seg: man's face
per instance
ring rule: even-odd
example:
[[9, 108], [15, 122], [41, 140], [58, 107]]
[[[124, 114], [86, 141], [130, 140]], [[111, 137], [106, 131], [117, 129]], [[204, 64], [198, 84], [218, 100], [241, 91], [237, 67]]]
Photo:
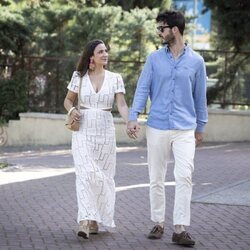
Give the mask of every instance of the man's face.
[[157, 30], [159, 37], [163, 40], [161, 41], [165, 44], [170, 44], [174, 42], [175, 41], [175, 37], [172, 31], [172, 27], [167, 24], [168, 23], [159, 22], [157, 25]]

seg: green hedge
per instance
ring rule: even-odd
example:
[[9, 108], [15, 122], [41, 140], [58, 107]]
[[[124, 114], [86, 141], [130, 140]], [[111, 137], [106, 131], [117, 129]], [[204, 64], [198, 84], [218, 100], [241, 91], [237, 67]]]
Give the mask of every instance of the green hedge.
[[18, 70], [20, 71], [15, 72], [14, 76], [10, 79], [6, 78], [0, 78], [0, 119], [2, 122], [6, 122], [11, 119], [17, 119], [20, 112], [24, 112], [27, 111], [28, 103], [28, 73], [22, 70]]

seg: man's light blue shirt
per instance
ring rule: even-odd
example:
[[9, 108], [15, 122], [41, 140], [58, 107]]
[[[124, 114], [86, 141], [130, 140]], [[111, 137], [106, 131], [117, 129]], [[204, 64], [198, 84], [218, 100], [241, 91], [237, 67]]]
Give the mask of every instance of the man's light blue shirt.
[[140, 112], [141, 113], [145, 107], [149, 95], [151, 102], [150, 111], [148, 116], [147, 125], [153, 128], [164, 130], [185, 130], [194, 129], [198, 132], [203, 132], [208, 119], [206, 92], [206, 73], [205, 64], [203, 58], [191, 49], [189, 46], [186, 45], [181, 55], [176, 60], [167, 46], [150, 54], [147, 59], [138, 81], [133, 103], [132, 107], [129, 114], [129, 121], [136, 121]]

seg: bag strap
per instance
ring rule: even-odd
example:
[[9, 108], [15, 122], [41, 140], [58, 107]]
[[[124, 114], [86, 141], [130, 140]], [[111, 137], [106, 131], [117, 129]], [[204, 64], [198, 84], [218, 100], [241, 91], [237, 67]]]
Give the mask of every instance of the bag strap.
[[80, 109], [80, 105], [81, 99], [80, 95], [81, 91], [82, 80], [83, 78], [81, 75], [80, 80], [78, 91], [78, 100], [77, 109], [79, 112]]

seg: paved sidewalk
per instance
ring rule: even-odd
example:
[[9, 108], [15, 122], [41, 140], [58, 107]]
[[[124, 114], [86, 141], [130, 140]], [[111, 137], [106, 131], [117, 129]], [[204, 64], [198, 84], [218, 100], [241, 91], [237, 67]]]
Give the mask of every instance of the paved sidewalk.
[[[71, 249], [128, 250], [185, 249], [171, 243], [172, 228], [172, 216], [174, 193], [173, 162], [170, 163], [166, 180], [166, 230], [163, 238], [159, 240], [150, 240], [145, 237], [153, 225], [149, 218], [148, 178], [145, 147], [138, 147], [132, 145], [126, 146], [119, 146], [117, 156], [116, 190], [117, 194], [115, 219], [116, 223], [116, 230], [108, 233], [104, 228], [99, 235], [94, 235], [87, 241], [76, 236], [76, 216], [77, 212], [75, 188], [75, 178], [69, 146], [62, 147], [10, 148], [0, 148], [0, 162], [5, 161], [13, 165], [5, 170], [0, 170], [0, 250], [16, 250], [20, 249], [29, 250], [55, 250], [59, 249], [66, 250]], [[192, 221], [189, 230], [196, 240], [196, 246], [192, 249], [228, 249], [237, 250], [241, 249], [250, 250], [250, 143], [220, 143], [222, 144], [207, 145], [197, 148], [193, 181]]]

